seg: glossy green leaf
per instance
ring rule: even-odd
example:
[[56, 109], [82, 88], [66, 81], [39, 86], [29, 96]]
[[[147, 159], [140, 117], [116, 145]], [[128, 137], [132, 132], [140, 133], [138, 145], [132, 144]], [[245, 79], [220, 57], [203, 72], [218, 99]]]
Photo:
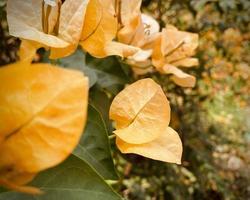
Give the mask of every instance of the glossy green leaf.
[[124, 84], [128, 83], [129, 82], [129, 78], [125, 72], [124, 71], [121, 64], [116, 57], [112, 56], [104, 59], [99, 59], [89, 56], [91, 55], [86, 55], [86, 65], [93, 70], [94, 70], [98, 78], [97, 83], [99, 87], [106, 89], [111, 92], [111, 93], [116, 94], [123, 88]]
[[84, 72], [85, 75], [89, 77], [90, 81], [90, 87], [97, 83], [99, 87], [107, 89], [111, 92], [115, 94], [120, 90], [121, 90], [124, 84], [128, 83], [128, 77], [124, 71], [121, 64], [118, 61], [115, 57], [108, 57], [104, 59], [98, 59], [85, 54], [81, 49], [78, 49], [75, 53], [70, 56], [60, 59], [56, 60], [55, 62], [62, 66], [69, 68], [76, 69]]
[[40, 174], [31, 184], [41, 189], [45, 193], [42, 195], [35, 196], [23, 194], [15, 192], [5, 192], [0, 194], [0, 200], [86, 200], [121, 200], [122, 198], [116, 193], [113, 190], [89, 165], [80, 159], [72, 155], [71, 157], [67, 159], [64, 163], [52, 169], [46, 171]]
[[94, 86], [90, 91], [89, 96], [89, 100], [90, 104], [94, 106], [101, 114], [101, 115], [105, 122], [108, 132], [109, 135], [112, 134], [113, 129], [112, 124], [112, 123], [109, 118], [109, 110], [111, 103], [111, 101], [109, 97], [108, 96], [107, 92], [103, 89], [97, 86]]
[[78, 70], [82, 71], [86, 76], [88, 76], [90, 84], [89, 84], [91, 88], [95, 83], [96, 83], [98, 78], [96, 72], [93, 70], [87, 67], [85, 61], [85, 53], [80, 49], [78, 49], [75, 53], [67, 57], [60, 59], [57, 60], [58, 64], [64, 66], [64, 67]]
[[87, 124], [83, 135], [79, 144], [73, 153], [76, 156], [90, 164], [104, 179], [114, 180], [118, 178], [115, 170], [111, 154], [110, 145], [108, 137], [107, 129], [106, 129], [104, 121], [99, 111], [92, 106], [89, 106]]

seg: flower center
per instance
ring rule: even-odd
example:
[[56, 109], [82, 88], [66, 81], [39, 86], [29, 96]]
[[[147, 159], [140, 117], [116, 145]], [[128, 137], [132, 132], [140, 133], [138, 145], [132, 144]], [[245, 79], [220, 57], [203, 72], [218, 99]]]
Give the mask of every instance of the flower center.
[[[58, 35], [59, 28], [59, 24], [60, 12], [62, 3], [61, 0], [43, 0], [42, 3], [42, 28], [44, 33], [49, 34]], [[51, 19], [51, 17], [53, 17], [56, 19]]]
[[151, 25], [150, 24], [144, 23], [144, 32], [146, 36], [150, 36], [151, 34], [151, 29], [150, 31]]
[[115, 0], [115, 9], [116, 15], [118, 22], [120, 28], [124, 27], [123, 26], [121, 15], [121, 8], [122, 4], [121, 0]]

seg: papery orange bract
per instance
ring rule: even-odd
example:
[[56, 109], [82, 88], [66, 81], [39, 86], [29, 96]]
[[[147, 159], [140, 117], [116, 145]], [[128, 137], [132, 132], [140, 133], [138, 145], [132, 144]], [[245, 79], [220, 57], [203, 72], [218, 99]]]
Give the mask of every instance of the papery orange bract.
[[160, 137], [150, 142], [142, 144], [131, 144], [127, 143], [119, 138], [116, 139], [116, 143], [118, 147], [122, 153], [132, 153], [140, 155], [156, 160], [173, 163], [180, 164], [181, 164], [182, 148], [182, 143], [177, 132], [172, 129], [172, 128], [168, 127], [161, 135]]
[[162, 34], [161, 32], [161, 37], [157, 39], [155, 47], [153, 52], [152, 59], [152, 63], [156, 68], [159, 72], [167, 74], [173, 74], [173, 79], [175, 83], [181, 86], [186, 87], [193, 87], [195, 84], [195, 77], [194, 77], [183, 72], [180, 69], [176, 68], [177, 66], [186, 67], [190, 67], [198, 65], [198, 60], [194, 58], [190, 58], [190, 56], [193, 56], [198, 45], [198, 35], [196, 34], [186, 32], [178, 31], [175, 27], [171, 26], [167, 26], [167, 28], [163, 29]]
[[170, 120], [170, 108], [169, 103], [162, 90], [160, 86], [151, 79], [144, 79], [138, 81], [127, 87], [121, 92], [116, 96], [112, 103], [110, 110], [110, 118], [115, 121], [117, 130], [113, 132], [123, 140], [129, 143], [138, 144], [146, 143], [155, 139], [167, 128]]
[[83, 41], [87, 40], [97, 29], [101, 22], [104, 10], [103, 11], [102, 5], [99, 0], [90, 0], [87, 7], [85, 18], [87, 19], [89, 19], [84, 21], [83, 30], [82, 29], [81, 40]]
[[168, 127], [170, 119], [170, 108], [169, 103], [165, 95], [160, 86], [151, 79], [142, 79], [130, 85], [117, 95], [113, 101], [110, 108], [110, 118], [115, 121], [116, 127], [114, 133], [117, 137], [117, 145], [122, 153], [133, 153], [154, 159], [169, 162], [180, 163], [182, 151], [182, 145], [178, 134], [172, 129]]
[[142, 1], [143, 0], [132, 0], [134, 1], [126, 0], [121, 0], [120, 3], [118, 10], [119, 10], [119, 17], [120, 21], [119, 22], [121, 27], [120, 28], [119, 32], [117, 33], [118, 41], [122, 43], [127, 44], [134, 45], [133, 42], [137, 38], [137, 33], [141, 36], [143, 37], [144, 33], [144, 28], [141, 19], [141, 14], [140, 9]]
[[41, 44], [33, 41], [25, 40], [21, 40], [21, 43], [19, 51], [19, 59], [23, 62], [27, 62], [27, 64], [30, 64], [34, 58], [36, 54], [37, 49], [41, 48], [42, 46]]
[[198, 45], [198, 35], [191, 33], [179, 31], [173, 26], [169, 25], [160, 32], [160, 27], [156, 20], [149, 16], [141, 13], [140, 10], [141, 0], [137, 0], [132, 3], [127, 0], [121, 1], [120, 9], [121, 27], [117, 34], [118, 41], [133, 46], [138, 47], [142, 49], [135, 54], [128, 57], [126, 61], [132, 68], [133, 72], [137, 75], [141, 75], [152, 72], [156, 70], [164, 74], [173, 74], [172, 79], [178, 85], [185, 87], [194, 87], [196, 79], [192, 76], [175, 67], [190, 67], [198, 65], [198, 59], [189, 57], [193, 56]]
[[126, 57], [135, 54], [139, 49], [134, 47], [117, 42], [112, 41], [116, 36], [118, 28], [118, 24], [115, 9], [115, 5], [113, 0], [108, 0], [104, 1], [98, 0], [91, 0], [87, 10], [85, 22], [83, 28], [82, 36], [80, 44], [84, 50], [88, 52], [93, 56], [102, 58], [108, 56], [113, 55], [117, 55], [122, 57]]
[[[9, 0], [7, 4], [7, 16], [10, 34], [16, 37], [41, 43], [45, 47], [50, 47], [52, 52], [51, 53], [51, 58], [56, 58], [66, 56], [70, 54], [74, 51], [78, 44], [81, 35], [84, 18], [88, 0], [66, 0], [61, 7], [60, 13], [54, 13], [59, 11], [57, 7], [51, 7], [52, 11], [46, 22], [48, 25], [48, 33], [44, 32], [43, 27], [43, 21], [42, 4], [43, 0], [39, 0], [35, 1], [31, 0], [22, 1], [16, 0]], [[59, 22], [58, 33], [55, 33], [51, 30], [54, 29], [56, 23], [55, 20], [59, 16]]]
[[184, 87], [194, 87], [196, 82], [196, 78], [195, 77], [188, 74], [184, 72], [178, 68], [172, 65], [170, 65], [167, 64], [161, 69], [162, 73], [171, 74], [173, 74], [174, 75], [170, 78], [178, 85]]
[[[103, 1], [99, 0], [67, 0], [61, 5], [59, 0], [56, 2], [57, 6], [53, 7], [43, 3], [43, 0], [39, 0], [35, 2], [31, 0], [23, 1], [13, 0], [9, 0], [7, 7], [7, 14], [10, 34], [17, 37], [34, 42], [40, 43], [42, 47], [50, 48], [50, 58], [54, 59], [67, 56], [73, 53], [79, 44], [82, 46], [85, 51], [96, 57], [104, 57], [112, 55], [117, 55], [123, 57], [127, 57], [136, 53], [139, 49], [132, 46], [112, 41], [115, 39], [118, 28], [118, 23], [115, 8], [115, 0], [107, 0]], [[45, 26], [47, 30], [43, 30]]]
[[118, 41], [126, 44], [140, 48], [140, 51], [133, 55], [128, 57], [126, 61], [132, 68], [134, 73], [138, 75], [147, 73], [152, 71], [151, 57], [156, 40], [159, 36], [158, 32], [160, 28], [156, 20], [149, 16], [144, 14], [141, 14], [140, 10], [141, 0], [137, 0], [130, 4], [128, 1], [122, 1], [121, 6], [121, 28], [117, 34]]
[[80, 72], [60, 68], [46, 64], [33, 64], [31, 65], [26, 62], [19, 62], [5, 67], [0, 68], [0, 80], [2, 84], [0, 86], [0, 179], [0, 185], [23, 192], [36, 191], [31, 188], [24, 186], [39, 172], [54, 166], [60, 163], [69, 156], [77, 144], [81, 136], [86, 120], [88, 96], [88, 79]]

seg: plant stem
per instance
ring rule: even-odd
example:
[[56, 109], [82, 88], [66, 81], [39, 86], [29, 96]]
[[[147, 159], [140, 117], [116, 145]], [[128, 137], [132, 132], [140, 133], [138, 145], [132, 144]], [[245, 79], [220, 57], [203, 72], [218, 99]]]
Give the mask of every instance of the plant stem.
[[109, 140], [111, 140], [115, 138], [116, 136], [117, 135], [113, 134], [109, 136], [108, 135]]

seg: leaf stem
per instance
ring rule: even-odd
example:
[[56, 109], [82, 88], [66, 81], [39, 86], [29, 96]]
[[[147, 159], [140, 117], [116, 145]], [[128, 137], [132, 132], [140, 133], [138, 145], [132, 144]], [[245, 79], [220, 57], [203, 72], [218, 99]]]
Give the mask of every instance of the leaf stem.
[[106, 183], [111, 186], [119, 183], [117, 182], [119, 181], [114, 180], [105, 180]]
[[108, 135], [109, 140], [111, 140], [115, 138], [116, 136], [117, 135], [113, 134], [109, 136]]

